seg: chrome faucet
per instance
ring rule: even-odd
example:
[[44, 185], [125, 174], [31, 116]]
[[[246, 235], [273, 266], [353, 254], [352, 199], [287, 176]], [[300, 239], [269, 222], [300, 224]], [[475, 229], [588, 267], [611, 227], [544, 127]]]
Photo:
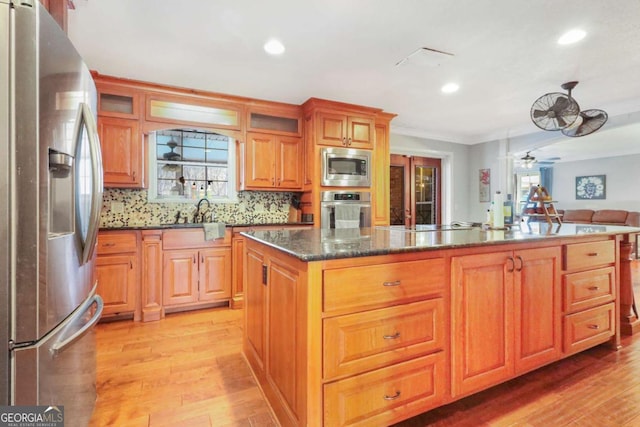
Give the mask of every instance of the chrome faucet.
[[199, 200], [196, 206], [197, 206], [196, 212], [194, 214], [193, 219], [193, 223], [204, 222], [202, 221], [198, 221], [198, 218], [200, 214], [200, 210], [202, 202], [206, 202], [208, 208], [209, 207], [210, 209], [210, 203], [208, 199], [207, 198], [203, 198]]

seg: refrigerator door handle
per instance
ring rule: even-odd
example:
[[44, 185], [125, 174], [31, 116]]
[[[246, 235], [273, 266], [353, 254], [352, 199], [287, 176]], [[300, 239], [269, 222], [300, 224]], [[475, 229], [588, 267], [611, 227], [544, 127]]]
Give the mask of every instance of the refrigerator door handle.
[[102, 204], [103, 181], [102, 160], [99, 138], [97, 131], [97, 126], [89, 105], [81, 102], [80, 107], [82, 110], [83, 121], [86, 126], [87, 134], [89, 141], [89, 148], [91, 160], [92, 182], [92, 192], [91, 209], [89, 219], [88, 230], [83, 252], [83, 264], [92, 259], [94, 253], [98, 231]]
[[55, 357], [67, 347], [80, 338], [90, 330], [97, 323], [101, 316], [103, 311], [104, 305], [102, 298], [99, 295], [95, 294], [91, 298], [87, 299], [74, 317], [78, 318], [83, 316], [95, 302], [96, 306], [96, 311], [90, 320], [74, 333], [70, 336], [57, 342], [53, 343], [50, 349], [51, 354]]

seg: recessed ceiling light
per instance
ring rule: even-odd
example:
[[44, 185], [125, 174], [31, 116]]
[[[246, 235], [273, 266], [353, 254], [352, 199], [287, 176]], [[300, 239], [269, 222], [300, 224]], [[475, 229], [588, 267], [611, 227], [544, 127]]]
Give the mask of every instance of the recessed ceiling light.
[[283, 53], [284, 53], [285, 49], [284, 45], [278, 40], [276, 39], [270, 39], [270, 40], [266, 42], [264, 46], [264, 50], [268, 53], [274, 55], [279, 55]]
[[453, 93], [458, 91], [459, 89], [459, 85], [455, 83], [448, 83], [443, 86], [442, 85], [441, 91], [444, 93]]
[[586, 32], [580, 29], [574, 29], [565, 33], [558, 39], [557, 43], [561, 45], [566, 45], [575, 43], [581, 40], [586, 36]]

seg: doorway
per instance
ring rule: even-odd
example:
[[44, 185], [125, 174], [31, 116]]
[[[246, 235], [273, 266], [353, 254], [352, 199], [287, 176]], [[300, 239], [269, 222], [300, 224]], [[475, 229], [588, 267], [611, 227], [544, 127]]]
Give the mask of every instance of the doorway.
[[407, 227], [423, 224], [441, 224], [441, 159], [391, 154], [390, 159], [390, 225], [403, 225]]

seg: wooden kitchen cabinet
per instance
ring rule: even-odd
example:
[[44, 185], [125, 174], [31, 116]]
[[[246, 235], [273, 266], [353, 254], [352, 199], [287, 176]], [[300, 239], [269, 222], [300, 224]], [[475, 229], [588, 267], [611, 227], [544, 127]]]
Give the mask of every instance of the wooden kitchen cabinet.
[[334, 146], [350, 148], [355, 148], [374, 149], [374, 144], [375, 121], [373, 117], [363, 117], [335, 112], [317, 112], [317, 128], [316, 143], [322, 145]]
[[98, 129], [101, 145], [103, 163], [104, 187], [140, 188], [144, 186], [143, 159], [143, 140], [139, 128], [138, 120], [99, 116], [98, 121]]
[[306, 359], [297, 352], [301, 343], [305, 340], [304, 325], [299, 322], [306, 295], [301, 285], [299, 272], [278, 260], [267, 257], [262, 251], [249, 249], [246, 253], [246, 281], [245, 298], [246, 310], [245, 352], [250, 354], [252, 362], [260, 366], [260, 374], [271, 386], [270, 391], [286, 402], [294, 417], [299, 423], [304, 412], [304, 390], [298, 385], [306, 370]]
[[265, 363], [266, 321], [266, 281], [264, 269], [266, 268], [264, 253], [258, 250], [250, 249], [246, 250], [245, 301], [246, 313], [244, 334], [245, 338], [244, 352], [250, 352], [254, 360], [260, 367], [260, 371], [264, 371]]
[[479, 254], [452, 258], [452, 289], [453, 307], [458, 307], [452, 317], [454, 335], [452, 346], [453, 373], [452, 390], [454, 396], [469, 394], [560, 358], [562, 345], [560, 263], [560, 247], [543, 248]]
[[171, 230], [163, 232], [162, 303], [164, 309], [182, 308], [211, 302], [226, 301], [231, 298], [231, 259], [230, 230], [224, 239], [209, 241], [204, 240], [204, 231], [199, 228], [184, 230]]
[[280, 191], [287, 190], [298, 191], [302, 190], [303, 173], [302, 169], [303, 159], [303, 147], [301, 138], [283, 135], [249, 132], [244, 145], [242, 164], [242, 178], [241, 188], [246, 189], [276, 190]]
[[565, 273], [563, 277], [564, 342], [563, 347], [565, 354], [574, 354], [600, 343], [606, 342], [620, 330], [616, 326], [614, 301], [616, 297], [616, 285], [617, 281], [615, 264], [616, 258], [616, 246], [614, 240], [569, 244], [563, 247], [565, 256], [564, 261]]
[[390, 120], [396, 115], [387, 113], [381, 113], [376, 117], [375, 128], [375, 141], [373, 155], [373, 161], [372, 204], [373, 220], [372, 222], [374, 226], [388, 226], [390, 223], [390, 144], [389, 140], [390, 130]]
[[228, 248], [217, 248], [215, 249], [207, 249], [199, 251], [200, 262], [199, 267], [199, 301], [207, 301], [228, 300], [231, 296], [231, 278], [232, 270], [231, 266], [232, 258], [231, 250]]
[[104, 302], [104, 316], [115, 315], [132, 314], [136, 311], [139, 279], [138, 244], [137, 232], [113, 232], [100, 232], [98, 238], [98, 255], [96, 261], [96, 273], [98, 284], [97, 292], [102, 298]]

